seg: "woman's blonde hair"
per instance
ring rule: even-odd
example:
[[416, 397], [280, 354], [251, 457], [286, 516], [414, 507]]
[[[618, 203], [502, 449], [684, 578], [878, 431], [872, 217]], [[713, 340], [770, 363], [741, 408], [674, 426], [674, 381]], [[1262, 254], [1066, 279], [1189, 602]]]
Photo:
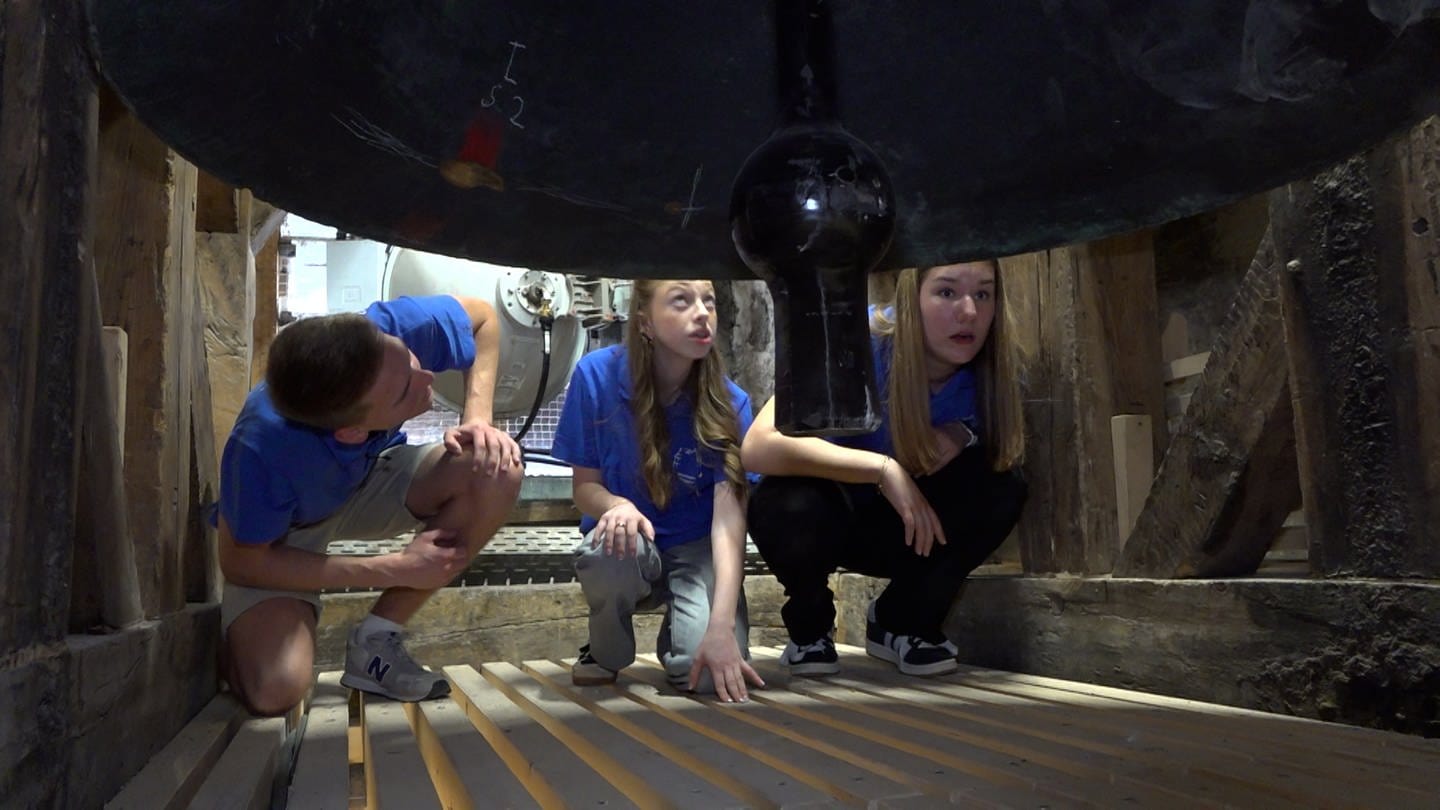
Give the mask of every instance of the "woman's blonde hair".
[[[887, 316], [885, 306], [877, 307], [871, 322], [872, 331], [883, 338], [879, 350], [892, 352], [887, 390], [882, 396], [887, 400], [890, 433], [897, 461], [911, 474], [920, 474], [930, 469], [939, 456], [931, 433], [930, 392], [926, 364], [925, 334], [920, 307], [920, 286], [932, 268], [899, 270]], [[972, 362], [977, 372], [982, 437], [992, 469], [1007, 471], [1023, 461], [1025, 442], [1020, 386], [1022, 363], [1013, 316], [1004, 296], [1002, 279], [997, 262], [989, 262], [994, 271], [995, 314], [988, 337]]]
[[[654, 357], [652, 340], [641, 332], [641, 317], [647, 317], [656, 293], [667, 281], [644, 279], [634, 281], [625, 339], [631, 382], [630, 406], [635, 420], [640, 447], [641, 473], [651, 501], [663, 510], [669, 502], [674, 477], [669, 449], [669, 437], [663, 406], [658, 401], [653, 370]], [[745, 475], [740, 459], [739, 424], [725, 379], [725, 366], [719, 352], [712, 349], [704, 358], [694, 364], [681, 389], [693, 405], [693, 426], [698, 445], [722, 456], [726, 480], [743, 504], [747, 493]]]

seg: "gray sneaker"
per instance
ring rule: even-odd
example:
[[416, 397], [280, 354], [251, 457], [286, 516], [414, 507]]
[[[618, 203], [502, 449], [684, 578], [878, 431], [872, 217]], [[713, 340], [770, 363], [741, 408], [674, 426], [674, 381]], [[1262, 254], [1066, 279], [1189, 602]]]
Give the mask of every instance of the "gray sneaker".
[[446, 678], [418, 664], [403, 647], [403, 635], [397, 632], [382, 632], [360, 639], [358, 626], [352, 631], [347, 644], [346, 668], [340, 682], [343, 686], [405, 702], [412, 702], [442, 697], [450, 694], [450, 685]]
[[596, 662], [590, 652], [589, 643], [581, 647], [579, 656], [572, 668], [572, 684], [579, 686], [605, 685], [616, 682], [618, 672], [604, 667]]

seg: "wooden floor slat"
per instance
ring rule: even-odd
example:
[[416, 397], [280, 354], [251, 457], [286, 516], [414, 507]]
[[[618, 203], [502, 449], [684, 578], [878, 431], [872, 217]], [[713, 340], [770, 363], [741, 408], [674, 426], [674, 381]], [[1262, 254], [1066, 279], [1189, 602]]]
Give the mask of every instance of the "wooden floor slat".
[[[1382, 732], [1110, 688], [1002, 672], [963, 670], [942, 680], [1006, 696], [1030, 698], [1072, 712], [1104, 717], [1193, 742], [1206, 742], [1219, 751], [1242, 753], [1280, 766], [1281, 771], [1322, 775], [1342, 775], [1350, 782], [1359, 781], [1365, 785], [1388, 784], [1407, 791], [1420, 790], [1427, 797], [1433, 795], [1433, 780], [1425, 775], [1440, 764], [1440, 741], [1426, 748], [1428, 741]], [[1415, 740], [1418, 745], [1401, 745], [1391, 740], [1377, 751], [1374, 735]], [[1333, 742], [1327, 746], [1316, 746], [1315, 735], [1320, 734]], [[1350, 736], [1360, 731], [1362, 738]]]
[[1025, 684], [1065, 694], [1067, 700], [1075, 700], [1074, 695], [1094, 697], [1156, 710], [1170, 717], [1204, 716], [1209, 724], [1221, 726], [1258, 741], [1295, 745], [1310, 749], [1311, 733], [1321, 727], [1334, 741], [1350, 743], [1341, 749], [1352, 758], [1383, 763], [1394, 762], [1394, 756], [1414, 755], [1423, 759], [1433, 758], [1436, 748], [1425, 741], [1405, 735], [1270, 713], [1085, 683], [971, 667], [962, 667], [959, 673], [972, 683]]
[[320, 676], [311, 699], [299, 753], [289, 791], [289, 806], [300, 808], [347, 808], [349, 799], [349, 689], [340, 686], [338, 673], [325, 673]]
[[413, 704], [408, 711], [425, 759], [446, 808], [476, 807], [535, 808], [540, 804], [509, 769], [500, 756], [479, 733], [459, 703], [453, 700], [434, 700]]
[[[752, 702], [758, 705], [752, 710], [769, 716], [772, 723], [791, 724], [842, 748], [908, 773], [924, 789], [949, 797], [955, 790], [984, 789], [1022, 806], [1051, 806], [1057, 802], [1074, 807], [1102, 806], [1079, 790], [1067, 790], [1063, 778], [1038, 777], [1030, 763], [985, 751], [959, 750], [947, 741], [928, 738], [884, 720], [852, 714], [850, 707], [836, 708], [784, 687], [789, 679], [777, 673], [770, 673], [780, 688], [752, 691]], [[660, 666], [653, 656], [642, 656], [639, 660], [653, 667]]]
[[1022, 733], [1065, 740], [1072, 745], [1095, 748], [1139, 759], [1161, 768], [1178, 759], [1223, 801], [1244, 805], [1284, 799], [1299, 803], [1316, 794], [1331, 802], [1361, 784], [1396, 806], [1432, 806], [1436, 782], [1422, 771], [1395, 765], [1341, 760], [1313, 746], [1298, 752], [1291, 746], [1267, 746], [1214, 733], [1187, 736], [1144, 715], [1091, 706], [1081, 706], [983, 690], [965, 684], [963, 674], [945, 678], [917, 679], [900, 675], [890, 664], [858, 656], [848, 659], [850, 674], [865, 681], [850, 681], [843, 674], [834, 681], [856, 688], [894, 685], [913, 693], [928, 694], [938, 703], [931, 710], [966, 721], [1013, 728]]
[[715, 807], [734, 803], [707, 783], [669, 761], [655, 751], [636, 742], [568, 700], [548, 693], [540, 683], [510, 663], [496, 663], [483, 665], [482, 674], [561, 742], [619, 790], [634, 804], [642, 808], [679, 808], [687, 795], [693, 797], [693, 806]]
[[715, 741], [682, 728], [670, 728], [664, 719], [619, 695], [612, 686], [578, 687], [569, 684], [569, 670], [550, 661], [529, 661], [522, 666], [525, 671], [539, 680], [547, 689], [574, 702], [580, 707], [671, 761], [676, 762], [750, 808], [776, 808], [786, 803], [817, 798], [813, 795], [794, 795], [793, 790], [775, 798], [737, 776], [737, 766], [750, 782], [757, 782], [764, 766], [754, 759], [741, 764], [731, 750], [715, 746]]
[[[899, 690], [863, 691], [825, 680], [796, 679], [790, 688], [834, 707], [913, 730], [927, 737], [943, 737], [957, 742], [969, 749], [1027, 761], [1073, 778], [1112, 786], [1118, 792], [1113, 796], [1097, 796], [1107, 801], [1126, 802], [1148, 806], [1215, 807], [1223, 803], [1204, 792], [1189, 792], [1165, 785], [1168, 775], [1163, 770], [1115, 753], [1070, 745], [1065, 741], [1027, 735], [1013, 726], [993, 726], [978, 729], [974, 723], [954, 723], [924, 704], [907, 704]], [[778, 680], [784, 676], [761, 664], [764, 677]]]
[[[1088, 782], [1057, 767], [1057, 761], [1045, 761], [1034, 751], [1019, 751], [1012, 746], [974, 745], [909, 725], [890, 716], [864, 711], [860, 705], [827, 702], [808, 694], [804, 679], [797, 679], [794, 689], [777, 689], [758, 698], [762, 701], [827, 731], [848, 734], [891, 749], [963, 789], [1031, 791], [1041, 797], [1077, 804], [1113, 806], [1122, 802], [1135, 803], [1143, 799], [1139, 792], [1108, 782]], [[778, 672], [766, 672], [765, 677], [780, 685], [786, 685], [786, 678]]]
[[[753, 663], [769, 684], [740, 705], [676, 691], [653, 656], [643, 656], [611, 686], [574, 687], [567, 662], [544, 660], [445, 667], [454, 691], [449, 699], [411, 705], [365, 698], [364, 770], [366, 807], [713, 808], [925, 807], [1034, 808], [1166, 807], [1440, 808], [1440, 742], [1047, 678], [971, 668], [936, 678], [911, 678], [854, 648], [842, 647], [841, 674], [827, 679], [792, 679], [778, 661], [778, 648], [753, 648]], [[323, 781], [330, 797], [346, 789], [345, 698], [317, 689], [291, 793], [292, 802]]]
[[241, 727], [203, 783], [190, 804], [191, 808], [212, 808], [216, 810], [260, 810], [270, 806], [275, 776], [280, 765], [277, 759], [286, 734], [286, 717], [250, 718]]
[[543, 727], [469, 666], [452, 666], [443, 668], [454, 688], [453, 697], [461, 702], [470, 718], [514, 774], [543, 808], [581, 807], [602, 805], [622, 807], [628, 804], [621, 793], [597, 774], [567, 747], [559, 744]]
[[[907, 795], [916, 791], [948, 801], [949, 790], [941, 784], [910, 774], [905, 770], [837, 745], [833, 740], [782, 718], [773, 718], [757, 703], [723, 705], [697, 697], [676, 695], [659, 668], [636, 666], [621, 675], [628, 698], [657, 705], [672, 704], [671, 708], [679, 712], [698, 709], [704, 714], [702, 722], [720, 730], [751, 750], [765, 751], [776, 766], [803, 770], [812, 776], [811, 785], [823, 791], [838, 803], [859, 806], [886, 796]], [[633, 681], [644, 685], [645, 692], [627, 684]]]
[[370, 695], [362, 695], [361, 704], [367, 808], [383, 810], [419, 810], [442, 807], [433, 781], [423, 759], [406, 711], [406, 704]]

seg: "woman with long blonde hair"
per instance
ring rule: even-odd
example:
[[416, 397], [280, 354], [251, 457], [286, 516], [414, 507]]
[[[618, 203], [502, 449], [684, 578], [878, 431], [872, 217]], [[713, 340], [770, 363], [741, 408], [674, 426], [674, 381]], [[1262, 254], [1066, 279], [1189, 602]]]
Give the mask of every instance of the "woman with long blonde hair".
[[748, 623], [742, 587], [748, 481], [740, 463], [740, 442], [752, 419], [749, 396], [725, 375], [723, 362], [713, 346], [717, 331], [714, 289], [711, 282], [639, 280], [634, 285], [624, 344], [593, 351], [581, 360], [572, 376], [551, 454], [573, 466], [573, 497], [581, 513], [584, 538], [575, 553], [576, 571], [590, 609], [589, 638], [571, 672], [578, 685], [608, 683], [636, 657], [632, 616], [637, 609], [669, 604], [657, 641], [657, 653], [672, 683], [697, 691], [714, 691], [723, 701], [747, 700], [747, 682], [764, 685], [748, 662]]
[[872, 349], [882, 403], [882, 424], [873, 434], [831, 439], [786, 436], [774, 426], [773, 402], [762, 408], [742, 446], [745, 468], [765, 475], [749, 504], [750, 534], [789, 598], [781, 611], [791, 640], [781, 659], [794, 674], [816, 676], [839, 672], [832, 635], [835, 611], [827, 576], [839, 568], [891, 580], [867, 613], [867, 651], [916, 676], [954, 671], [958, 649], [944, 635], [942, 623], [965, 578], [1001, 544], [1018, 519], [1027, 489], [1015, 470], [1025, 453], [1019, 388], [1019, 354], [994, 260], [899, 271], [892, 304], [871, 311]]

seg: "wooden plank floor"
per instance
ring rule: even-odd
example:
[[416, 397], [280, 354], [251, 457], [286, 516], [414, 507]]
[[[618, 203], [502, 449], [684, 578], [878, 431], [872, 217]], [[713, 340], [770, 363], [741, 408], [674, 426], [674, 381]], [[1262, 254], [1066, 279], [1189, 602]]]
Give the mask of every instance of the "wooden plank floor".
[[[571, 686], [567, 662], [538, 661], [445, 667], [454, 689], [450, 699], [405, 705], [363, 696], [345, 706], [343, 693], [318, 696], [310, 722], [324, 724], [325, 734], [306, 732], [297, 761], [291, 808], [672, 807], [676, 808], [853, 806], [879, 808], [962, 807], [1166, 807], [1440, 808], [1440, 742], [1054, 679], [969, 668], [942, 678], [906, 678], [855, 648], [842, 647], [842, 674], [828, 679], [789, 679], [777, 662], [778, 648], [755, 648], [754, 663], [769, 685], [740, 706], [679, 694], [669, 687], [653, 657], [636, 662], [614, 686]], [[336, 745], [337, 712], [348, 713], [348, 745]], [[321, 685], [334, 691], [334, 676], [324, 676]]]

